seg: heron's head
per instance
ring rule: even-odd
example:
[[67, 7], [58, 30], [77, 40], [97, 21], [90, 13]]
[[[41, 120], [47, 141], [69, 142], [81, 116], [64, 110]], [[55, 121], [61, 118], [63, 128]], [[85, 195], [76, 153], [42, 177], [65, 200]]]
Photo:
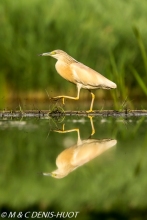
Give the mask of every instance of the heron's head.
[[66, 176], [67, 176], [68, 172], [64, 173], [58, 171], [60, 170], [55, 170], [57, 171], [54, 171], [50, 173], [43, 173], [44, 176], [50, 176], [54, 178], [60, 179]]
[[62, 60], [65, 56], [68, 56], [68, 54], [61, 50], [55, 50], [51, 52], [48, 52], [44, 53], [38, 55], [40, 56], [49, 56], [53, 57], [58, 60]]

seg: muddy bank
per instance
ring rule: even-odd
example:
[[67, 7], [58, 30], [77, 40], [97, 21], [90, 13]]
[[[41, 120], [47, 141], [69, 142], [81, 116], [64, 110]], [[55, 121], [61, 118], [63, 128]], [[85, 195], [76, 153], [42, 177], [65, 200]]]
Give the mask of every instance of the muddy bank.
[[0, 118], [8, 118], [15, 117], [13, 118], [29, 117], [27, 118], [34, 117], [51, 117], [68, 116], [89, 116], [89, 115], [93, 116], [112, 117], [134, 117], [147, 116], [147, 110], [125, 110], [121, 111], [111, 110], [94, 110], [93, 112], [89, 113], [88, 113], [85, 111], [65, 111], [62, 109], [56, 109], [52, 111], [46, 110], [34, 110], [16, 111], [10, 111], [6, 110], [0, 111]]

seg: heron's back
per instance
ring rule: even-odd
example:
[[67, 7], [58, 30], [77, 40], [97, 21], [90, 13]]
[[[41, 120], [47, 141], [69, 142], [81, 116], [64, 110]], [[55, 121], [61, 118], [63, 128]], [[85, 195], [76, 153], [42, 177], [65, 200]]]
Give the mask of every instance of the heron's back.
[[83, 64], [78, 62], [79, 63], [72, 63], [70, 66], [72, 70], [73, 75], [75, 82], [81, 84], [83, 88], [90, 89], [96, 89], [100, 88], [105, 89], [113, 89], [117, 87], [116, 84], [111, 81], [99, 73], [94, 70]]

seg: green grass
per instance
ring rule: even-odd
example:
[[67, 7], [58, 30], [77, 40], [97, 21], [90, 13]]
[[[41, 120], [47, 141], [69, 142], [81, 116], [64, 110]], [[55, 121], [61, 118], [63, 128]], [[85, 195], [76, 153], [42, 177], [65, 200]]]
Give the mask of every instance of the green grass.
[[144, 74], [142, 74], [136, 70], [133, 66], [131, 67], [132, 73], [133, 73], [135, 78], [137, 79], [135, 80], [139, 83], [138, 84], [145, 95], [147, 96], [147, 82], [146, 84], [147, 80], [147, 55], [144, 43], [143, 42], [142, 38], [139, 31], [136, 27], [133, 28], [134, 32], [134, 33], [136, 37], [140, 51], [143, 62], [141, 63], [143, 63], [144, 71], [143, 70]]
[[[76, 59], [91, 67], [115, 82], [119, 86], [115, 92], [107, 93], [108, 98], [114, 99], [116, 104], [119, 98], [123, 101], [128, 97], [130, 99], [134, 98], [137, 90], [137, 94], [141, 97], [143, 96], [142, 91], [146, 93], [146, 87], [142, 84], [140, 79], [144, 82], [147, 77], [147, 62], [145, 49], [147, 45], [146, 36], [147, 36], [146, 23], [147, 5], [145, 0], [140, 1], [136, 0], [132, 2], [131, 0], [114, 2], [101, 0], [98, 2], [95, 0], [91, 0], [83, 2], [78, 0], [72, 1], [64, 0], [60, 1], [56, 0], [52, 1], [44, 0], [17, 0], [13, 1], [9, 0], [1, 0], [0, 3], [0, 61], [0, 72], [4, 80], [0, 81], [0, 87], [7, 87], [7, 90], [3, 90], [0, 98], [7, 97], [8, 92], [15, 91], [17, 95], [21, 92], [38, 91], [47, 91], [54, 95], [58, 93], [69, 91], [72, 93], [72, 89], [69, 84], [57, 74], [54, 66], [55, 62], [52, 58], [46, 57], [38, 57], [37, 54], [44, 52], [51, 51], [55, 49], [62, 49], [71, 55]], [[136, 38], [132, 30], [132, 26], [139, 27], [139, 30], [136, 29]], [[139, 74], [140, 78], [136, 77], [136, 73]], [[130, 70], [130, 65], [134, 70]]]

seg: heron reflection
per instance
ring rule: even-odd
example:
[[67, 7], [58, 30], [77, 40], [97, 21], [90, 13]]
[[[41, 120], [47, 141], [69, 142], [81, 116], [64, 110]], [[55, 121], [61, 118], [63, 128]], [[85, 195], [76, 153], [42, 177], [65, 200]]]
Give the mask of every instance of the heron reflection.
[[50, 173], [43, 173], [43, 175], [47, 176], [51, 176], [55, 178], [62, 178], [66, 176], [73, 171], [79, 167], [90, 161], [103, 153], [115, 145], [116, 145], [117, 141], [118, 140], [112, 139], [102, 139], [100, 140], [91, 138], [95, 131], [93, 123], [93, 120], [91, 116], [89, 116], [91, 124], [92, 131], [89, 139], [85, 140], [81, 140], [80, 136], [80, 132], [78, 128], [69, 130], [64, 130], [64, 126], [62, 130], [54, 130], [55, 132], [62, 133], [72, 132], [76, 131], [78, 136], [77, 143], [61, 152], [57, 157], [56, 160], [57, 169], [53, 171]]

